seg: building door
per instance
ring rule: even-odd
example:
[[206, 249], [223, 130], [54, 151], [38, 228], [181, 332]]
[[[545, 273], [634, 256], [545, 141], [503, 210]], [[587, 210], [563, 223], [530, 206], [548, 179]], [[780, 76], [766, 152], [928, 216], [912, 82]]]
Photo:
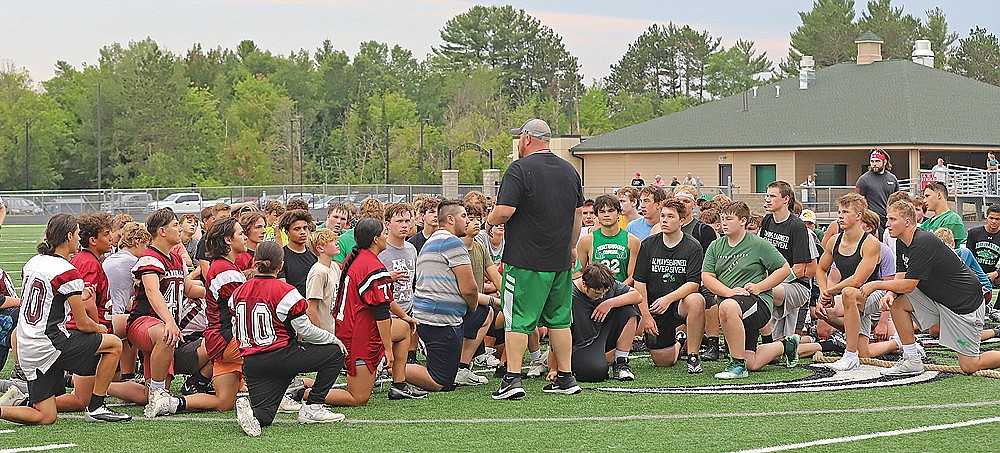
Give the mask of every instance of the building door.
[[753, 165], [754, 169], [754, 185], [756, 193], [766, 193], [768, 184], [776, 180], [776, 165], [772, 164], [768, 164], [766, 165]]
[[732, 164], [719, 164], [719, 186], [730, 186], [732, 179]]

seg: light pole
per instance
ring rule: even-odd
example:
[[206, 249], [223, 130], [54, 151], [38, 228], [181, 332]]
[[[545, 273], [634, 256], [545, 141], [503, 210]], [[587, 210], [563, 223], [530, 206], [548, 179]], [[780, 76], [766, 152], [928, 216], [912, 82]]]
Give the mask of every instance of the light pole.
[[25, 133], [24, 137], [25, 149], [25, 163], [24, 170], [25, 190], [30, 190], [30, 176], [29, 169], [30, 155], [29, 136], [29, 132], [30, 122], [25, 122]]
[[418, 161], [420, 177], [420, 184], [425, 185], [424, 162], [424, 125], [431, 120], [428, 118], [419, 118], [420, 132], [420, 146], [418, 154]]
[[97, 173], [97, 185], [99, 190], [102, 189], [102, 176], [103, 166], [102, 159], [103, 155], [102, 142], [102, 98], [101, 91], [102, 85], [99, 83], [93, 85], [97, 87], [97, 166], [98, 164]]

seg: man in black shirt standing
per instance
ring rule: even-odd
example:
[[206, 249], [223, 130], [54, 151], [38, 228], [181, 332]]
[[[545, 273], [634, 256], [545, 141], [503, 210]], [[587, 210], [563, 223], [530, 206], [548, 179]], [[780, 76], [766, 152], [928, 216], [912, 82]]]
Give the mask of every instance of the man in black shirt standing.
[[971, 251], [984, 272], [993, 284], [997, 286], [998, 276], [997, 264], [1000, 259], [1000, 204], [993, 204], [988, 207], [985, 225], [968, 230], [966, 244]]
[[705, 299], [699, 292], [704, 254], [702, 247], [695, 239], [681, 230], [681, 219], [687, 215], [687, 207], [676, 198], [669, 198], [662, 203], [660, 214], [660, 233], [654, 234], [642, 241], [634, 273], [636, 288], [643, 297], [644, 302], [640, 304], [645, 340], [655, 366], [668, 367], [677, 362], [681, 347], [676, 344], [675, 334], [678, 326], [687, 325], [687, 365], [689, 374], [704, 372], [698, 355], [705, 326]]
[[950, 248], [930, 232], [917, 229], [913, 204], [898, 200], [888, 208], [888, 231], [896, 239], [897, 273], [893, 280], [869, 282], [861, 287], [864, 298], [877, 290], [889, 291], [882, 301], [882, 310], [889, 308], [903, 348], [903, 356], [894, 367], [881, 371], [887, 375], [907, 375], [923, 373], [924, 369], [915, 341], [913, 321], [922, 329], [927, 329], [936, 324], [940, 324], [940, 344], [957, 352], [959, 365], [963, 372], [970, 374], [980, 370], [1000, 367], [1000, 351], [992, 351], [980, 354], [980, 335], [984, 325], [985, 305], [982, 295], [982, 286], [975, 275]]
[[582, 391], [572, 373], [572, 339], [570, 328], [572, 321], [572, 248], [577, 244], [582, 223], [583, 190], [580, 177], [572, 165], [550, 151], [551, 129], [541, 119], [531, 119], [511, 133], [519, 137], [517, 146], [519, 159], [510, 164], [503, 177], [495, 207], [487, 217], [487, 226], [505, 224], [504, 277], [502, 292], [504, 314], [511, 315], [506, 319], [505, 332], [507, 371], [498, 390], [492, 394], [494, 399], [518, 399], [525, 395], [520, 379], [522, 357], [527, 346], [528, 335], [534, 333], [537, 324], [548, 327], [551, 347], [558, 357], [557, 375], [554, 381], [543, 388], [546, 393], [575, 394]]
[[812, 295], [810, 279], [814, 276], [808, 274], [810, 264], [819, 257], [818, 249], [808, 229], [798, 216], [791, 215], [789, 208], [794, 201], [794, 197], [790, 184], [780, 180], [769, 183], [765, 197], [765, 215], [761, 223], [760, 236], [772, 243], [785, 259], [791, 268], [793, 280], [784, 282], [773, 289], [773, 302], [774, 308], [771, 318], [773, 329], [772, 338], [783, 338], [794, 334], [800, 308], [808, 304]]
[[288, 244], [283, 247], [284, 255], [284, 265], [278, 273], [277, 277], [296, 288], [300, 294], [306, 294], [306, 285], [309, 269], [319, 260], [306, 246], [308, 235], [315, 229], [312, 216], [307, 210], [291, 210], [284, 213], [279, 220], [279, 226], [286, 234], [288, 238]]
[[886, 221], [886, 203], [890, 195], [900, 190], [897, 178], [891, 171], [892, 167], [888, 155], [883, 149], [874, 148], [870, 155], [870, 164], [869, 171], [863, 174], [856, 183], [856, 189], [858, 193], [865, 197], [869, 208], [878, 214], [884, 227]]

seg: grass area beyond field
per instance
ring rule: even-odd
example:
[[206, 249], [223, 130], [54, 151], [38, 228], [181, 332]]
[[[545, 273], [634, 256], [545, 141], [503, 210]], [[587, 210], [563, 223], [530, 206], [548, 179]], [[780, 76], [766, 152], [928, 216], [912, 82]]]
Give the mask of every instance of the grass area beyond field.
[[[682, 363], [669, 369], [654, 369], [647, 357], [632, 360], [636, 382], [583, 383], [584, 393], [573, 396], [543, 394], [543, 380], [524, 380], [528, 396], [520, 401], [493, 401], [489, 395], [495, 389], [496, 380], [485, 386], [466, 388], [413, 401], [388, 401], [385, 388], [377, 387], [367, 408], [337, 408], [347, 416], [349, 422], [329, 425], [299, 425], [286, 413], [259, 438], [246, 438], [236, 423], [234, 412], [177, 415], [148, 420], [142, 418], [142, 407], [127, 405], [118, 407], [137, 419], [123, 424], [92, 424], [84, 422], [79, 413], [63, 414], [54, 426], [26, 427], [0, 421], [0, 451], [60, 444], [76, 445], [51, 451], [175, 452], [318, 451], [326, 449], [345, 451], [591, 451], [603, 450], [648, 451], [656, 450], [727, 451], [771, 447], [848, 436], [856, 436], [991, 418], [1000, 410], [1000, 397], [995, 396], [1000, 380], [952, 375], [940, 380], [900, 387], [780, 394], [688, 394], [616, 393], [596, 390], [601, 387], [652, 388], [729, 384], [711, 377], [724, 366], [721, 362], [706, 362], [703, 375], [688, 375]], [[1000, 432], [998, 422], [809, 447], [818, 451], [869, 450], [894, 451], [982, 451], [988, 449], [987, 434]], [[20, 270], [43, 231], [43, 227], [4, 227], [0, 233], [0, 264], [20, 287]], [[771, 365], [740, 383], [765, 383], [809, 378], [813, 373], [807, 359], [794, 369]], [[933, 347], [933, 360], [953, 363], [954, 354]], [[6, 378], [13, 364], [9, 359], [0, 375]], [[179, 380], [173, 384], [174, 394], [179, 394]]]

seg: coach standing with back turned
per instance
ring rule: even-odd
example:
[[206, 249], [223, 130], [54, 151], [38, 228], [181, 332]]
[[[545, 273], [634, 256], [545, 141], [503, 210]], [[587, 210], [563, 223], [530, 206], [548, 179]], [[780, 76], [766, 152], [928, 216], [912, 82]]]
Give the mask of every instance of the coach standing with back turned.
[[572, 321], [572, 249], [578, 240], [582, 222], [583, 191], [580, 177], [572, 165], [550, 151], [551, 129], [542, 119], [532, 119], [510, 132], [518, 138], [517, 147], [519, 159], [510, 164], [502, 180], [496, 206], [487, 218], [487, 226], [505, 224], [506, 244], [502, 259], [504, 274], [502, 289], [503, 307], [506, 318], [505, 334], [507, 370], [498, 390], [491, 395], [495, 399], [518, 399], [525, 396], [520, 377], [522, 361], [528, 338], [538, 325], [547, 327], [551, 346], [558, 359], [556, 380], [543, 388], [548, 393], [575, 394], [581, 391], [571, 370], [572, 338], [570, 328]]

